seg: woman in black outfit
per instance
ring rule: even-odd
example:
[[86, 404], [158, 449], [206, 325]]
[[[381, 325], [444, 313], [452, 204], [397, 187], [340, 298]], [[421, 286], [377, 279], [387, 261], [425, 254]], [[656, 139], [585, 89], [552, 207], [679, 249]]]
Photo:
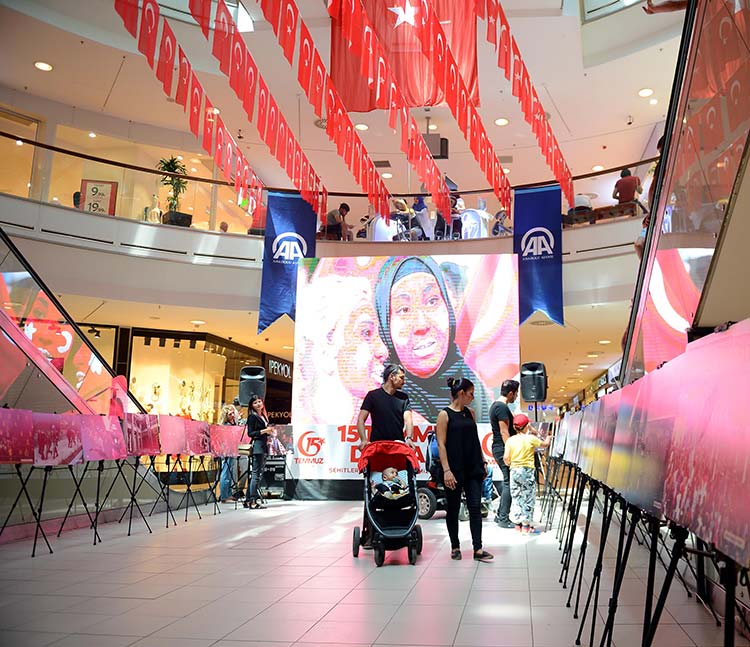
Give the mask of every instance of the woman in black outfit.
[[264, 508], [259, 502], [259, 483], [266, 461], [268, 451], [267, 438], [271, 430], [268, 425], [268, 419], [263, 400], [257, 395], [253, 395], [249, 404], [249, 412], [247, 422], [247, 430], [248, 436], [252, 442], [252, 475], [250, 485], [247, 490], [246, 498], [243, 507], [254, 509]]
[[451, 559], [460, 560], [461, 555], [458, 531], [459, 525], [459, 511], [461, 500], [461, 491], [465, 493], [473, 545], [473, 559], [487, 563], [494, 557], [482, 548], [482, 519], [480, 505], [481, 500], [482, 482], [485, 477], [485, 466], [473, 410], [468, 407], [474, 398], [474, 385], [469, 379], [452, 377], [447, 380], [451, 393], [451, 404], [438, 413], [437, 424], [437, 438], [439, 455], [444, 474], [447, 504], [446, 524], [451, 543]]

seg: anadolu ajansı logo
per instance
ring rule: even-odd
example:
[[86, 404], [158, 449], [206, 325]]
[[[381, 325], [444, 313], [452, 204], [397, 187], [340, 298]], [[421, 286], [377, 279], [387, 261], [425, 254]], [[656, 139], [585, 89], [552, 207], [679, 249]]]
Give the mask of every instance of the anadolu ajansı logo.
[[294, 232], [285, 232], [276, 236], [272, 244], [273, 260], [284, 263], [291, 263], [296, 264], [298, 259], [304, 258], [307, 253], [307, 244], [303, 237], [299, 234]]
[[553, 257], [555, 243], [553, 235], [548, 228], [540, 227], [534, 227], [524, 234], [521, 241], [522, 258], [529, 256], [540, 258], [546, 256]]

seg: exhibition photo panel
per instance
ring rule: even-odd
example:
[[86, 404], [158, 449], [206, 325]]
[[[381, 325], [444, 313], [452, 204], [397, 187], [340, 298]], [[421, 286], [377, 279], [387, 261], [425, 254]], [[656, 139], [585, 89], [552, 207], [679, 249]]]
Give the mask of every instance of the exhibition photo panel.
[[115, 416], [82, 415], [79, 416], [84, 458], [87, 461], [112, 460], [121, 460], [128, 456], [121, 420]]

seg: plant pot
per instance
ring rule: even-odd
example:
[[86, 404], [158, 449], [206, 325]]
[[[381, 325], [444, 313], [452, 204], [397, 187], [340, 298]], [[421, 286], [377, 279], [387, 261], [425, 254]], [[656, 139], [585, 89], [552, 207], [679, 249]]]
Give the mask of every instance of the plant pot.
[[183, 212], [168, 210], [162, 216], [162, 223], [177, 226], [190, 227], [192, 220], [192, 214], [183, 213]]

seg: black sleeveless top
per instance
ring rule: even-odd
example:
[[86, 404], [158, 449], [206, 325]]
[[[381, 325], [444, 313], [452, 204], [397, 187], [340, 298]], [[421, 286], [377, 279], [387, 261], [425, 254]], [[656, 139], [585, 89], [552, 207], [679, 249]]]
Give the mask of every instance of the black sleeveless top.
[[458, 481], [477, 478], [484, 479], [484, 461], [476, 424], [469, 409], [465, 407], [461, 412], [454, 411], [449, 406], [444, 409], [448, 416], [448, 421], [446, 439], [446, 449], [449, 466], [455, 477]]

